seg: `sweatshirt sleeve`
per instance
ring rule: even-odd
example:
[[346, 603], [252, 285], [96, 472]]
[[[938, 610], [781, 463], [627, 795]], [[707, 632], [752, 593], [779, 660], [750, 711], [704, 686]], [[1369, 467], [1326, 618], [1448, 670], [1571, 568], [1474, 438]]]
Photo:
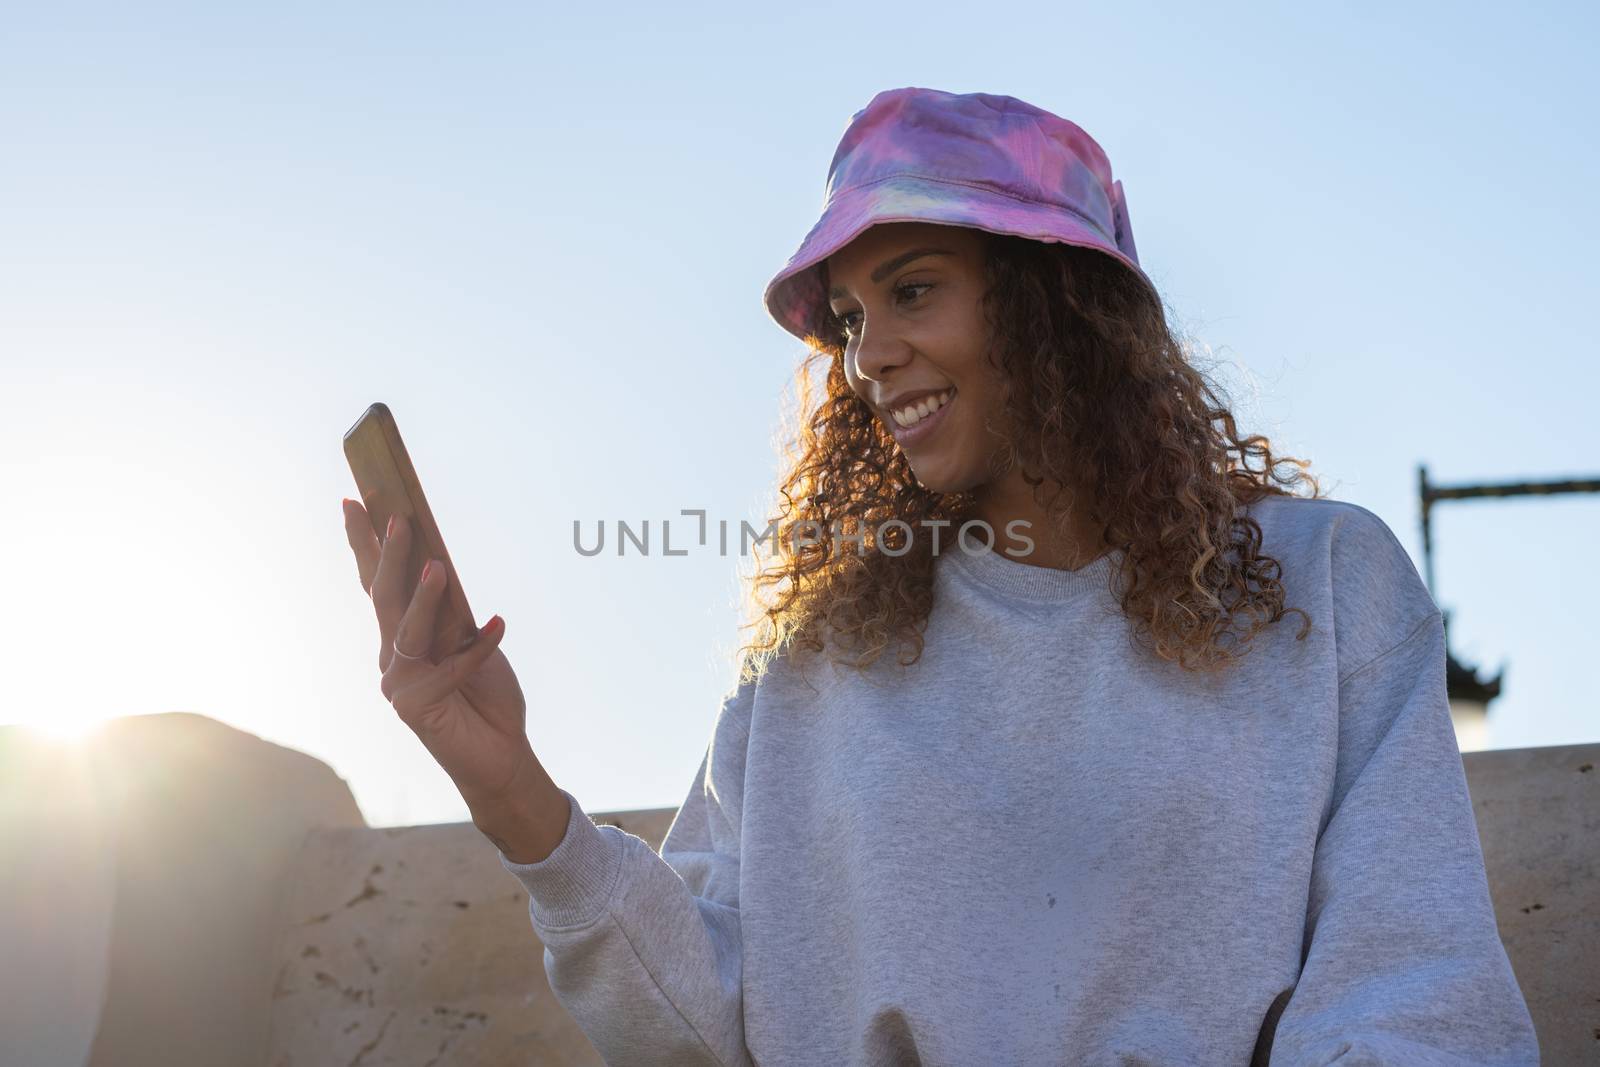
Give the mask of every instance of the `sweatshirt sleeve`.
[[1528, 1009], [1499, 936], [1487, 882], [1480, 841], [1446, 695], [1444, 631], [1436, 608], [1396, 644], [1347, 676], [1339, 685], [1339, 751], [1333, 796], [1314, 853], [1301, 975], [1278, 1022], [1269, 1057], [1271, 1065], [1356, 1067], [1537, 1066], [1540, 1054]]
[[742, 953], [739, 909], [740, 818], [748, 727], [755, 682], [741, 683], [724, 701], [703, 760], [657, 854], [643, 839], [611, 826], [595, 824], [568, 792], [571, 809], [566, 835], [550, 856], [535, 864], [517, 864], [500, 852], [501, 863], [528, 890], [531, 922], [544, 945], [544, 966], [552, 990], [608, 1064], [647, 1067], [753, 1067], [743, 1036]]

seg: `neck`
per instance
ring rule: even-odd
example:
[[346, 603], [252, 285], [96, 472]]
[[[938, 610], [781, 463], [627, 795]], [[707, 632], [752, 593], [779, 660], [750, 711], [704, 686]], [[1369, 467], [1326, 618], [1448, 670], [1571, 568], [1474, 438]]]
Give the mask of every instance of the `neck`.
[[977, 495], [974, 517], [983, 520], [994, 533], [997, 545], [1010, 543], [1007, 524], [1020, 520], [1028, 524], [1018, 531], [1035, 542], [1029, 555], [1013, 557], [1017, 562], [1060, 570], [1076, 570], [1097, 558], [1111, 547], [1105, 536], [1105, 528], [1088, 514], [1089, 494], [1068, 490], [1057, 496], [1056, 509], [1066, 506], [1066, 514], [1052, 517], [1042, 501], [1049, 501], [1056, 488], [1048, 482], [1035, 489], [1027, 484], [1019, 471], [1012, 470], [1003, 480], [984, 487]]

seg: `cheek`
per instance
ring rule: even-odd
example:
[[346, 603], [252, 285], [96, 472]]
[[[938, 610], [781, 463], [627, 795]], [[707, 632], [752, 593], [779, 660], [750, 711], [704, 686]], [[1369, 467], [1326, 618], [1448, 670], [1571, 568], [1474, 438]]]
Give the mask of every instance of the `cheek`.
[[992, 432], [999, 432], [1009, 421], [1004, 406], [1003, 383], [986, 363], [974, 361], [971, 365], [963, 368], [957, 382], [963, 402], [962, 421], [964, 432], [986, 436]]
[[844, 364], [844, 373], [848, 387], [854, 396], [866, 403], [869, 399], [865, 393], [863, 380], [856, 374], [853, 361], [846, 360]]
[[982, 397], [986, 400], [998, 392], [1001, 381], [998, 370], [990, 365], [979, 338], [947, 335], [936, 359], [943, 374], [964, 393], [971, 394], [974, 399]]
[[968, 382], [976, 382], [996, 372], [989, 365], [985, 354], [988, 343], [988, 331], [980, 313], [969, 307], [952, 303], [928, 323], [924, 341], [930, 354], [937, 353], [936, 359], [950, 376]]

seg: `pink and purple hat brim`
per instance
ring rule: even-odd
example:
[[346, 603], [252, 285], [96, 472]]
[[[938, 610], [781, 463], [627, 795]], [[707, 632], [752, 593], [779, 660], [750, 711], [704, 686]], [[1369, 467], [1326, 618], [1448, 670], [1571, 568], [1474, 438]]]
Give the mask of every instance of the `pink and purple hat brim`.
[[1097, 224], [1063, 207], [1016, 198], [980, 184], [900, 174], [853, 187], [835, 194], [794, 255], [767, 286], [762, 297], [770, 314], [788, 331], [803, 340], [815, 329], [825, 300], [819, 264], [874, 224], [901, 221], [924, 222], [961, 226], [1037, 240], [1093, 248], [1122, 262], [1154, 292], [1155, 288], [1136, 261], [1117, 248], [1114, 236], [1104, 233]]

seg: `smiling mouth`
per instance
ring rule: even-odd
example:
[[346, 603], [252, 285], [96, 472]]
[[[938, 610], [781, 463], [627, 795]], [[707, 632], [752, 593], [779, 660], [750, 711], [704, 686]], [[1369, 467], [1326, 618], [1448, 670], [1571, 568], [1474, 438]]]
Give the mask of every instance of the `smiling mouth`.
[[888, 412], [896, 427], [903, 430], [911, 430], [942, 409], [955, 396], [955, 389], [951, 388], [918, 401], [901, 409]]

